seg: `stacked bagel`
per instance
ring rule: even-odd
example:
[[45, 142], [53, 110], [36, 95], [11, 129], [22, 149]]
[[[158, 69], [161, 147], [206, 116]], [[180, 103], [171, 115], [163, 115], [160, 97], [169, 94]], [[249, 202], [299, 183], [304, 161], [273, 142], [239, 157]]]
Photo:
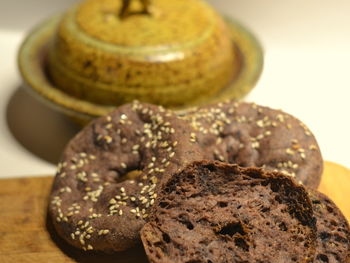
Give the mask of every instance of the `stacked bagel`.
[[93, 250], [111, 253], [135, 246], [142, 241], [150, 262], [346, 262], [350, 257], [350, 231], [347, 221], [333, 202], [315, 190], [320, 182], [323, 166], [321, 154], [315, 138], [305, 124], [289, 114], [251, 103], [229, 101], [190, 110], [181, 114], [153, 105], [137, 102], [121, 106], [107, 115], [93, 121], [71, 140], [63, 154], [52, 189], [49, 212], [59, 235], [73, 246], [86, 250]]

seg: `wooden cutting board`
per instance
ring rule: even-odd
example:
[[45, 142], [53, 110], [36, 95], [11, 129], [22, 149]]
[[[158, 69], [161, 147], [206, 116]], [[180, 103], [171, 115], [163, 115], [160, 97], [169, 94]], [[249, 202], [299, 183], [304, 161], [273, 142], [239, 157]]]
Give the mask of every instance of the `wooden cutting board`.
[[[68, 245], [56, 235], [50, 222], [47, 218], [47, 201], [52, 181], [52, 177], [39, 177], [35, 178], [4, 179], [0, 181], [0, 263], [35, 262], [35, 263], [52, 262], [58, 263], [67, 262], [72, 262], [93, 263], [97, 262], [132, 263], [141, 263], [148, 261], [141, 246], [122, 253], [118, 253], [113, 255], [102, 255], [91, 253], [83, 252]], [[325, 170], [319, 190], [331, 197], [350, 221], [350, 170], [334, 163], [325, 162]]]

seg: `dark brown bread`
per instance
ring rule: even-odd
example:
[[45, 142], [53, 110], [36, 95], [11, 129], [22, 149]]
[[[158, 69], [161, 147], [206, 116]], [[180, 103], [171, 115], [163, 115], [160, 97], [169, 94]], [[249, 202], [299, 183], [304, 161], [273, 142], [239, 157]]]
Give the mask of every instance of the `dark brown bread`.
[[87, 250], [97, 250], [107, 252], [120, 251], [133, 246], [140, 241], [139, 232], [148, 215], [148, 210], [154, 203], [158, 181], [163, 177], [171, 174], [193, 160], [202, 159], [198, 146], [191, 138], [191, 130], [187, 123], [179, 119], [171, 112], [157, 106], [135, 102], [118, 108], [113, 112], [94, 121], [86, 127], [70, 142], [65, 150], [53, 184], [49, 212], [58, 233], [68, 242], [74, 246]]
[[316, 227], [317, 225], [317, 245], [315, 262], [320, 263], [343, 263], [350, 262], [350, 229], [347, 220], [338, 208], [328, 197], [321, 193], [316, 191], [310, 192], [310, 196], [313, 206], [314, 214], [317, 220]]
[[142, 229], [141, 238], [147, 255], [151, 263], [188, 263], [269, 262], [312, 262], [315, 254], [316, 238], [316, 229], [312, 209], [312, 204], [304, 187], [295, 183], [291, 178], [275, 172], [267, 172], [257, 168], [242, 168], [238, 166], [216, 162], [203, 161], [194, 163], [170, 178], [163, 186], [160, 191], [155, 205], [152, 209], [149, 221]]
[[236, 164], [246, 167], [251, 167], [255, 166], [264, 168], [272, 171], [277, 170], [285, 174], [293, 177], [307, 186], [316, 189], [319, 184], [323, 168], [323, 162], [319, 147], [315, 138], [307, 127], [300, 121], [294, 117], [281, 111], [268, 108], [251, 103], [228, 101], [193, 110], [181, 117], [188, 121], [196, 131], [196, 138], [207, 154], [206, 159], [211, 159]]

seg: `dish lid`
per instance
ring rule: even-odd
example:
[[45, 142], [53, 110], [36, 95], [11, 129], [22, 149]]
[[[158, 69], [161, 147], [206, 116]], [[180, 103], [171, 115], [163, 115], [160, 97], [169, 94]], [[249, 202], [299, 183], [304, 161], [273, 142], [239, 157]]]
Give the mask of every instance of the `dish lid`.
[[240, 62], [234, 49], [229, 29], [219, 15], [205, 3], [199, 0], [88, 0], [66, 13], [58, 27], [57, 34], [50, 49], [49, 70], [53, 82], [61, 89], [73, 96], [89, 101], [105, 105], [119, 105], [135, 99], [171, 107], [176, 107], [189, 104], [199, 99], [211, 96], [229, 85], [237, 74]]
[[208, 6], [202, 2], [197, 0], [93, 0], [89, 0], [80, 4], [75, 13], [75, 20], [78, 27], [86, 34], [103, 42], [119, 46], [121, 50], [128, 51], [135, 51], [140, 49], [151, 52], [149, 50], [159, 51], [167, 49], [181, 49], [190, 45], [194, 45], [210, 35], [214, 27], [214, 23], [218, 18], [215, 12]]

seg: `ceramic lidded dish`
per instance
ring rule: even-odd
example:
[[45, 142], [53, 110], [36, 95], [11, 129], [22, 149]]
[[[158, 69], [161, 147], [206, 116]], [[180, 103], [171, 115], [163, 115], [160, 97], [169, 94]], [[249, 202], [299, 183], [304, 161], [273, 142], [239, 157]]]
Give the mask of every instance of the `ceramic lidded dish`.
[[205, 3], [199, 0], [88, 0], [71, 9], [62, 16], [53, 18], [36, 28], [25, 40], [19, 52], [19, 66], [23, 77], [28, 86], [34, 93], [60, 110], [72, 116], [85, 119], [105, 114], [113, 107], [136, 99], [177, 109], [200, 105], [227, 98], [240, 98], [252, 88], [261, 71], [262, 63], [262, 52], [256, 40], [238, 24], [226, 21]]
[[122, 16], [121, 12], [123, 1], [117, 0], [90, 0], [74, 8], [65, 15], [58, 27], [57, 35], [50, 50], [49, 70], [55, 84], [67, 93], [85, 100], [102, 104], [118, 105], [135, 99], [173, 107], [190, 104], [201, 97], [211, 97], [230, 82], [237, 72], [239, 61], [232, 45], [227, 26], [215, 12], [202, 2], [195, 0], [152, 0], [152, 6], [144, 8], [139, 4], [143, 1], [130, 1], [130, 13]]

